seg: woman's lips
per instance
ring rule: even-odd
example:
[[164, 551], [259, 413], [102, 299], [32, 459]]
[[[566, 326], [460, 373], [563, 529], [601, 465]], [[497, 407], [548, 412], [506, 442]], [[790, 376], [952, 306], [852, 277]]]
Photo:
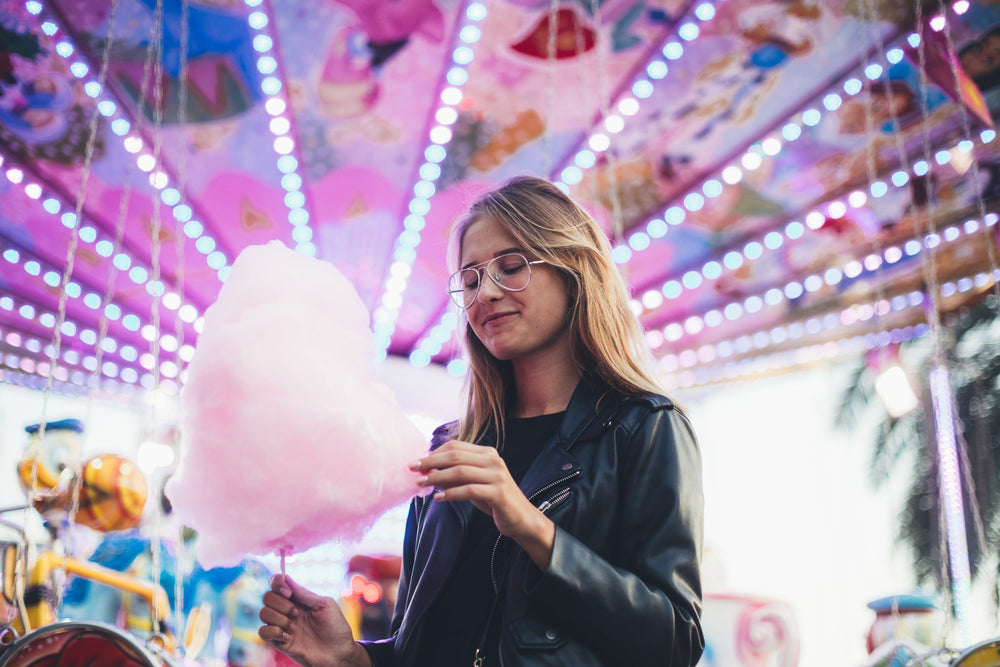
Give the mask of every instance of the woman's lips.
[[498, 326], [514, 315], [516, 315], [516, 312], [507, 312], [503, 313], [498, 313], [492, 314], [483, 320], [483, 327], [489, 327]]

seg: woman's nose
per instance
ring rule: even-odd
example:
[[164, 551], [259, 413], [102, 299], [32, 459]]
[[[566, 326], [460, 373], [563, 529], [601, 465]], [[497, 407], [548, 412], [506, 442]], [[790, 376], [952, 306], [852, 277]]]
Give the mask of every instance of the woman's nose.
[[484, 268], [483, 276], [480, 282], [480, 288], [476, 299], [486, 302], [502, 298], [504, 290], [500, 287], [490, 274], [487, 273]]

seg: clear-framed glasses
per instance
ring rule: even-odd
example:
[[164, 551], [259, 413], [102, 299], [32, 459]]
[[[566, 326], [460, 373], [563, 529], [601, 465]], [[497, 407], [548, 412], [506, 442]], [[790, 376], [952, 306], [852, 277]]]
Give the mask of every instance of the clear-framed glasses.
[[458, 307], [464, 310], [470, 307], [477, 298], [483, 278], [483, 270], [497, 286], [507, 291], [514, 292], [522, 291], [528, 286], [531, 276], [531, 265], [544, 263], [545, 259], [530, 261], [519, 253], [513, 252], [498, 256], [486, 262], [457, 271], [449, 278], [449, 294]]

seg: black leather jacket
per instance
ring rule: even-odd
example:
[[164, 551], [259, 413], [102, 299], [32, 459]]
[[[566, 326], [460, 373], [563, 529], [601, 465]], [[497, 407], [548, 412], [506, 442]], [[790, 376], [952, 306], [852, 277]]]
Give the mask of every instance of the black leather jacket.
[[[665, 397], [654, 395], [627, 398], [586, 382], [579, 383], [556, 438], [544, 448], [522, 480], [521, 490], [557, 524], [550, 567], [543, 574], [520, 549], [513, 549], [509, 573], [502, 581], [500, 660], [488, 660], [487, 666], [645, 666], [693, 667], [698, 661], [705, 644], [700, 622], [701, 601], [700, 567], [703, 505], [700, 456], [689, 420]], [[429, 498], [416, 498], [411, 505], [404, 544], [403, 563], [391, 638], [364, 644], [377, 667], [415, 667], [412, 655], [426, 612], [452, 568], [471, 513], [478, 511], [468, 502], [436, 502]], [[448, 440], [448, 427], [436, 431], [432, 449]]]

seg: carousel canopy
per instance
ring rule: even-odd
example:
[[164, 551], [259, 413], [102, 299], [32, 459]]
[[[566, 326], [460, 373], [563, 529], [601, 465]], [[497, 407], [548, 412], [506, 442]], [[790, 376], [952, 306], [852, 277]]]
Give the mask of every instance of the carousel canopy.
[[[587, 207], [606, 229], [667, 383], [688, 386], [820, 360], [922, 335], [929, 319], [996, 289], [1000, 150], [989, 114], [1000, 109], [1000, 5], [980, 0], [925, 5], [885, 0], [568, 1], [334, 0], [318, 1], [0, 0], [0, 355], [4, 380], [38, 383], [52, 371], [62, 387], [96, 378], [113, 387], [181, 382], [204, 316], [241, 249], [276, 239], [301, 252], [333, 263], [348, 277], [371, 313], [377, 348], [385, 354], [461, 371], [445, 256], [448, 228], [476, 194], [517, 174], [547, 175]], [[276, 349], [261, 364], [281, 364], [282, 349]]]

